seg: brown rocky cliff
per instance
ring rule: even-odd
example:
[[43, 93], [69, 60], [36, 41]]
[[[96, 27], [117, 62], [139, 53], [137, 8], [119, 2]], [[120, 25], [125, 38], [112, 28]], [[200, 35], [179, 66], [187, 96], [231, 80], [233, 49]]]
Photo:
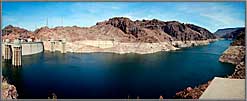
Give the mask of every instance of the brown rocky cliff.
[[187, 88], [182, 90], [182, 91], [177, 92], [175, 96], [174, 97], [174, 98], [179, 99], [199, 99], [199, 98], [207, 88], [211, 82], [211, 81], [206, 82], [208, 83], [202, 84], [197, 87], [191, 88], [193, 87], [187, 87]]
[[108, 19], [110, 20], [105, 23], [107, 24], [111, 24], [112, 26], [120, 28], [124, 33], [131, 34], [135, 36], [136, 37], [138, 37], [138, 34], [142, 32], [140, 27], [135, 24], [134, 22], [127, 18], [121, 17], [118, 18], [117, 16], [116, 18]]
[[245, 57], [245, 53], [246, 55], [245, 50], [245, 29], [240, 29], [242, 30], [238, 30], [232, 33], [234, 33], [238, 34], [238, 35], [235, 40], [234, 40], [226, 51], [224, 51], [224, 52], [219, 59], [219, 61], [229, 63], [236, 64], [236, 65], [240, 63], [242, 61], [244, 61]]
[[[172, 21], [166, 22], [155, 19], [151, 20], [144, 20], [140, 21], [140, 20], [133, 21], [128, 18], [122, 17], [115, 17], [106, 21], [100, 22], [98, 22], [95, 26], [89, 27], [79, 27], [75, 26], [69, 27], [58, 27], [52, 28], [44, 27], [37, 29], [33, 32], [32, 32], [25, 30], [17, 31], [15, 32], [16, 34], [10, 33], [4, 35], [5, 38], [9, 38], [20, 37], [15, 35], [19, 33], [23, 33], [25, 32], [29, 33], [24, 37], [29, 37], [33, 36], [38, 39], [45, 40], [52, 39], [50, 38], [57, 39], [61, 39], [66, 38], [67, 41], [91, 40], [114, 40], [122, 42], [146, 42], [150, 43], [157, 42], [170, 42], [174, 40], [182, 41], [191, 40], [202, 40], [211, 39], [215, 38], [212, 33], [211, 33], [207, 30], [198, 26], [188, 24], [184, 24], [176, 21]], [[21, 28], [10, 26], [11, 30], [19, 29]], [[13, 35], [15, 36], [8, 36], [10, 35], [14, 34]], [[7, 26], [5, 29], [9, 29]], [[23, 36], [25, 35], [20, 35]]]
[[134, 39], [135, 41], [142, 42], [151, 42], [149, 43], [155, 42], [159, 42], [170, 41], [173, 39], [170, 36], [161, 30], [155, 29], [149, 29], [139, 25], [139, 23], [133, 21], [128, 18], [122, 17], [114, 17], [116, 18], [112, 18], [107, 21], [97, 23], [96, 26], [109, 25], [110, 25], [121, 30], [124, 34], [129, 36], [129, 37]]
[[170, 21], [166, 22], [155, 19], [151, 20], [144, 20], [140, 21], [140, 20], [133, 21], [127, 18], [123, 17], [117, 17], [113, 18], [108, 20], [109, 21], [100, 22], [95, 25], [98, 25], [109, 24], [122, 30], [124, 33], [134, 35], [132, 36], [138, 37], [143, 36], [149, 34], [142, 31], [146, 29], [152, 30], [156, 30], [163, 31], [163, 33], [167, 34], [173, 38], [175, 40], [181, 41], [192, 40], [198, 40], [215, 39], [216, 37], [216, 36], [204, 28], [191, 24], [184, 24], [177, 21]]
[[202, 35], [200, 37], [203, 39], [214, 39], [217, 37], [215, 35], [206, 29], [195, 25], [193, 24], [186, 24], [186, 26], [187, 26], [193, 30], [200, 33]]
[[1, 94], [1, 98], [6, 100], [7, 99], [17, 99], [18, 95], [17, 91], [15, 86], [8, 83], [6, 79], [6, 77], [5, 79], [2, 75], [1, 77], [2, 81], [1, 88], [2, 93]]
[[2, 30], [3, 34], [2, 35], [2, 39], [6, 39], [7, 38], [11, 40], [12, 41], [16, 38], [18, 38], [25, 39], [34, 37], [34, 33], [23, 28], [17, 27], [11, 26], [13, 25], [9, 25], [7, 26]]
[[96, 25], [98, 26], [86, 27], [78, 27], [74, 26], [70, 27], [65, 27], [47, 28], [48, 27], [38, 29], [35, 31], [36, 35], [36, 37], [41, 38], [44, 40], [53, 39], [61, 39], [65, 38], [66, 40], [71, 42], [75, 41], [86, 40], [109, 40], [113, 39], [120, 40], [127, 40], [129, 38], [125, 35], [123, 35], [124, 33], [120, 30], [112, 26], [106, 25]]
[[[245, 28], [241, 28], [231, 33], [236, 36], [234, 37], [235, 41], [231, 43], [231, 46], [245, 46]], [[236, 38], [235, 39], [235, 37], [236, 37]]]

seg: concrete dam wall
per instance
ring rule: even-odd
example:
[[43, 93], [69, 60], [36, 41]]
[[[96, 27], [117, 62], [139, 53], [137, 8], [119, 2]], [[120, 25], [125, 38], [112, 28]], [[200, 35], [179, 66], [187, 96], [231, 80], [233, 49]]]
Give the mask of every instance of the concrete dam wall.
[[23, 52], [22, 50], [22, 55], [30, 55], [39, 53], [43, 52], [44, 49], [43, 44], [42, 42], [33, 42], [29, 43], [22, 43], [22, 48]]
[[[44, 49], [43, 42], [23, 42], [25, 43], [21, 43], [22, 51], [22, 55], [30, 55], [40, 53], [44, 51]], [[1, 47], [2, 51], [2, 54], [4, 54], [5, 50], [4, 51], [5, 47], [4, 43], [2, 43], [2, 49]], [[12, 48], [13, 50], [13, 47]]]

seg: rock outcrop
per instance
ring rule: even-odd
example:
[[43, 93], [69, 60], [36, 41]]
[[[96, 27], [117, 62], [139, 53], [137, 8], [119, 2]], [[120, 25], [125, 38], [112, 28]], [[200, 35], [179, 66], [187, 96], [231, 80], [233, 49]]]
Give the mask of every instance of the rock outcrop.
[[181, 99], [199, 99], [199, 98], [203, 93], [209, 85], [211, 82], [212, 81], [208, 81], [207, 83], [200, 85], [197, 87], [193, 87], [195, 88], [188, 87], [185, 89], [179, 92], [177, 92], [175, 96], [174, 97], [174, 98]]
[[[157, 35], [158, 38], [162, 36], [163, 36], [164, 39], [159, 39], [162, 40], [167, 41], [167, 40], [171, 41], [174, 40], [178, 41], [197, 40], [201, 40], [214, 39], [217, 37], [216, 36], [204, 28], [191, 24], [187, 24], [181, 23], [177, 21], [170, 21], [166, 22], [155, 19], [151, 20], [144, 20], [140, 21], [140, 20], [133, 21], [127, 18], [123, 17], [116, 17], [111, 19], [110, 19], [107, 21], [102, 22], [95, 24], [98, 25], [111, 25], [120, 29], [125, 33], [128, 34], [132, 35], [137, 38], [140, 37], [144, 36], [148, 36], [151, 31], [156, 31]], [[147, 30], [149, 31], [144, 31]], [[172, 37], [167, 37], [170, 36]], [[152, 40], [155, 41], [157, 40]]]
[[243, 61], [239, 63], [235, 68], [235, 70], [233, 74], [228, 77], [228, 78], [239, 79], [245, 79], [246, 77], [245, 71], [246, 73], [245, 68], [245, 61]]
[[6, 100], [7, 99], [17, 99], [18, 96], [17, 91], [15, 86], [8, 83], [6, 79], [2, 76], [1, 77], [2, 81], [1, 88], [2, 86], [1, 90], [2, 88], [1, 98]]
[[[220, 58], [220, 61], [234, 64], [238, 65], [235, 68], [235, 70], [233, 74], [229, 76], [229, 78], [244, 79], [246, 78], [245, 66], [246, 62], [245, 59], [246, 53], [245, 49], [246, 51], [245, 40], [245, 30], [239, 30], [241, 31], [236, 31], [239, 33], [237, 37], [236, 36], [236, 40], [231, 43], [231, 45], [223, 54]], [[229, 58], [227, 57], [236, 57], [234, 58], [230, 58], [230, 60], [226, 60]], [[230, 48], [232, 47], [237, 47], [235, 48]], [[228, 58], [225, 58], [226, 57]]]
[[231, 45], [232, 46], [245, 46], [245, 29], [242, 29], [238, 30], [232, 33], [236, 33], [237, 37], [236, 36], [235, 41], [232, 42]]
[[234, 33], [238, 34], [238, 35], [235, 39], [231, 44], [229, 47], [222, 55], [219, 59], [219, 61], [223, 62], [230, 63], [237, 65], [238, 64], [242, 61], [244, 61], [245, 57], [245, 30], [238, 30], [232, 33]]
[[219, 61], [227, 63], [235, 64], [236, 65], [240, 63], [240, 62], [244, 60], [245, 56], [245, 47], [243, 46], [229, 46], [229, 48], [225, 51], [224, 52], [222, 55], [221, 57], [220, 55]]
[[6, 39], [7, 38], [11, 40], [12, 41], [17, 38], [24, 39], [30, 38], [34, 38], [34, 33], [23, 28], [15, 27], [11, 25], [6, 26], [2, 31], [3, 33], [2, 35], [2, 39]]

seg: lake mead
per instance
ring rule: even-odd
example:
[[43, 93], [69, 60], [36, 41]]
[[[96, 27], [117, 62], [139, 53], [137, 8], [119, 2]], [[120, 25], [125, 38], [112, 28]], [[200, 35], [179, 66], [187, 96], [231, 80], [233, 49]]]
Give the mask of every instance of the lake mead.
[[23, 56], [22, 67], [16, 68], [11, 67], [11, 63], [3, 62], [2, 67], [3, 76], [7, 77], [10, 83], [15, 85], [19, 94], [18, 98], [40, 98], [47, 99], [50, 93], [55, 93], [59, 99], [74, 98], [89, 99], [124, 99], [128, 97], [136, 99], [138, 97], [146, 99], [158, 99], [161, 94], [165, 98], [173, 98], [176, 92], [180, 91], [188, 86], [193, 87], [206, 82], [212, 79], [216, 76], [220, 77], [224, 77], [234, 72], [234, 65], [219, 62], [218, 60], [220, 56], [232, 41], [224, 40], [220, 40], [207, 45], [188, 48], [184, 48], [179, 50], [167, 52], [159, 52], [151, 54], [136, 54], [132, 53], [128, 54], [102, 53], [70, 53], [62, 54], [59, 52], [53, 52], [55, 53], [48, 52], [27, 56]]

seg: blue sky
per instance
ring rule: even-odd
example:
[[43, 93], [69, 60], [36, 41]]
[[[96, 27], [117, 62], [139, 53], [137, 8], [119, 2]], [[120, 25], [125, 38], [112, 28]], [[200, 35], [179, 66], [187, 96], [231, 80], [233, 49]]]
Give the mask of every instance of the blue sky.
[[207, 29], [212, 32], [214, 32], [218, 29], [223, 28], [237, 27], [241, 27], [245, 26], [245, 2], [2, 2], [2, 21], [3, 27], [10, 24], [14, 26], [17, 26], [25, 28], [29, 30], [33, 30], [46, 25], [46, 20], [48, 17], [48, 27], [65, 26], [72, 26], [74, 25], [83, 27], [87, 27], [95, 25], [98, 22], [106, 20], [113, 17], [119, 17], [121, 16], [130, 18], [132, 20], [153, 19], [157, 19], [165, 21], [169, 21], [174, 20], [179, 21], [183, 23], [190, 23], [198, 25]]

